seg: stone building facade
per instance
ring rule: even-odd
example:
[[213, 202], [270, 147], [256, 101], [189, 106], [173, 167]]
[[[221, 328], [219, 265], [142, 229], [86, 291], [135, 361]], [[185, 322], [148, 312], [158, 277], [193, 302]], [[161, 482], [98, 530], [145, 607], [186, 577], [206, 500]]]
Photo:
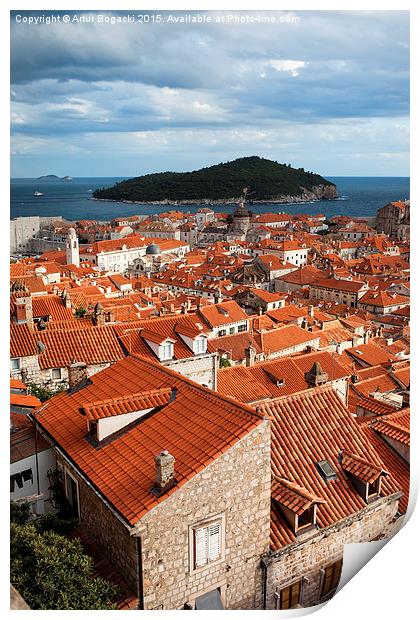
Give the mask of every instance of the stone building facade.
[[381, 233], [384, 233], [394, 238], [403, 239], [405, 234], [409, 231], [410, 219], [410, 201], [403, 201], [391, 202], [378, 210], [376, 218], [376, 230]]
[[335, 592], [326, 592], [324, 596], [326, 570], [342, 560], [345, 544], [362, 543], [384, 538], [394, 534], [392, 525], [395, 524], [395, 532], [401, 525], [397, 517], [398, 503], [401, 493], [379, 499], [369, 504], [362, 510], [320, 531], [303, 534], [293, 543], [282, 548], [276, 552], [265, 556], [262, 561], [266, 571], [265, 595], [265, 609], [281, 609], [281, 592], [296, 584], [299, 598], [297, 605], [303, 607], [310, 607], [330, 598]]
[[[151, 510], [131, 529], [62, 456], [58, 455], [59, 467], [77, 482], [80, 526], [101, 548], [143, 603], [143, 609], [174, 609], [193, 608], [197, 597], [218, 589], [225, 609], [257, 609], [262, 607], [261, 590], [262, 570], [260, 564], [261, 556], [267, 553], [269, 544], [271, 479], [270, 462], [270, 422], [266, 420], [164, 501]], [[222, 551], [219, 559], [198, 569], [193, 567], [191, 532], [193, 527], [215, 519], [222, 522]]]

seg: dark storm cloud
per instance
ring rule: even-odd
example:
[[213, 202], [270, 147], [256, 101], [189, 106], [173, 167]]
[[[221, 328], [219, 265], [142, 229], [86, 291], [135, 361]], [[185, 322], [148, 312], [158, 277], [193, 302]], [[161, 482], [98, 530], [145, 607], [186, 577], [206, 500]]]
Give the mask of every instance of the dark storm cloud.
[[408, 115], [409, 69], [408, 12], [299, 12], [299, 24], [242, 25], [122, 24], [78, 23], [29, 26], [12, 20], [12, 126], [20, 145], [25, 136], [35, 138], [27, 144], [41, 145], [36, 138], [72, 140], [75, 149], [86, 148], [84, 136], [92, 134], [120, 134], [122, 143], [130, 132], [156, 132], [177, 131], [181, 149], [185, 131], [229, 130], [240, 145], [236, 129], [246, 128], [264, 136], [269, 149], [279, 125], [326, 124], [342, 120], [353, 124], [357, 120], [402, 118]]

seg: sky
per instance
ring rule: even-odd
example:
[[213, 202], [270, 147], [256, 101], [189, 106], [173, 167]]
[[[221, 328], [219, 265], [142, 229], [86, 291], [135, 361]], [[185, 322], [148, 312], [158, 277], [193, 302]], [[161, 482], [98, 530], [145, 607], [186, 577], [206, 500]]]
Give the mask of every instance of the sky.
[[[333, 12], [319, 11], [287, 12], [160, 12], [162, 22], [151, 12], [148, 23], [103, 23], [99, 19], [134, 15], [130, 12], [14, 12], [11, 16], [11, 162], [13, 177], [34, 177], [46, 174], [81, 176], [133, 176], [166, 170], [187, 171], [249, 155], [257, 155], [329, 176], [409, 176], [409, 12], [400, 11]], [[60, 17], [60, 23], [27, 23], [29, 17], [53, 16]], [[211, 18], [211, 23], [184, 23], [175, 20], [190, 15]], [[254, 22], [258, 18], [273, 18], [274, 23]], [[240, 17], [255, 23], [233, 23]], [[65, 14], [70, 16], [70, 23], [62, 21]]]

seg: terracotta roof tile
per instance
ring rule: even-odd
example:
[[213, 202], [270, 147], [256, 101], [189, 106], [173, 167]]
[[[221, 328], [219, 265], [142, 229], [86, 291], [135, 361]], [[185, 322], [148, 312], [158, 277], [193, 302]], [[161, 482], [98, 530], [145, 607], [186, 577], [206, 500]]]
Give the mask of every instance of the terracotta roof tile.
[[38, 356], [40, 368], [65, 368], [75, 361], [82, 361], [89, 365], [114, 362], [124, 357], [124, 353], [116, 335], [111, 326], [98, 326], [87, 329], [71, 329], [67, 331], [47, 331], [37, 333], [37, 339], [44, 344], [45, 350]]
[[[301, 486], [314, 495], [325, 500], [326, 504], [319, 504], [317, 512], [317, 523], [322, 529], [364, 508], [366, 504], [350, 481], [340, 464], [338, 454], [344, 450], [369, 463], [372, 468], [385, 469], [384, 465], [375, 450], [366, 440], [365, 434], [331, 387], [314, 389], [259, 405], [258, 410], [270, 416], [272, 432], [272, 470], [273, 476], [285, 478]], [[272, 551], [294, 540], [295, 536], [282, 518], [274, 505], [272, 515], [271, 544]], [[327, 459], [337, 474], [336, 479], [326, 483], [316, 468], [316, 463]], [[388, 495], [397, 491], [399, 486], [389, 476], [383, 480], [381, 494]]]
[[248, 320], [248, 317], [242, 308], [234, 301], [229, 301], [227, 302], [221, 303], [201, 308], [199, 312], [210, 326], [213, 328], [227, 324]]
[[384, 416], [371, 422], [370, 427], [384, 436], [402, 443], [407, 446], [410, 446], [410, 413], [409, 409], [403, 409]]
[[[148, 511], [174, 492], [188, 480], [262, 422], [262, 416], [246, 405], [241, 405], [187, 379], [165, 367], [136, 356], [129, 356], [90, 378], [91, 384], [76, 392], [59, 394], [41, 407], [36, 415], [39, 424], [47, 431], [113, 506], [132, 526]], [[142, 419], [112, 442], [97, 450], [86, 441], [86, 419], [78, 412], [83, 403], [122, 397], [129, 394], [159, 389], [166, 385], [178, 389], [176, 398], [152, 414]], [[176, 485], [157, 499], [151, 492], [155, 477], [154, 455], [158, 453], [165, 448], [175, 457]]]
[[344, 471], [351, 474], [366, 483], [373, 483], [385, 471], [380, 467], [371, 463], [372, 462], [362, 458], [343, 449], [342, 454], [342, 460], [341, 465]]
[[95, 420], [143, 410], [158, 407], [165, 405], [169, 402], [172, 392], [171, 388], [160, 388], [160, 389], [137, 393], [83, 404], [81, 410], [88, 420]]
[[315, 503], [326, 503], [325, 499], [318, 497], [303, 487], [287, 479], [276, 477], [273, 482], [271, 495], [273, 499], [290, 509], [297, 514], [300, 515], [310, 506]]
[[10, 405], [13, 406], [20, 407], [35, 408], [40, 406], [41, 402], [38, 398], [32, 395], [28, 394], [24, 394], [10, 393]]

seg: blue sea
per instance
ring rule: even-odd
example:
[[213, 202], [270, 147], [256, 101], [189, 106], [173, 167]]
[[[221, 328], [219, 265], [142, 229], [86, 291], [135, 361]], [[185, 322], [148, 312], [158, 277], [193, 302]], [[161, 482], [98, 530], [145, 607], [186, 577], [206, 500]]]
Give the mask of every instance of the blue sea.
[[[11, 180], [11, 218], [36, 215], [45, 216], [60, 216], [71, 221], [82, 219], [93, 219], [106, 222], [116, 216], [157, 213], [171, 209], [169, 205], [135, 205], [113, 202], [96, 201], [91, 199], [92, 191], [98, 188], [110, 187], [124, 177], [79, 177], [69, 181], [57, 179], [47, 180], [28, 178], [15, 178]], [[319, 201], [296, 204], [261, 204], [249, 205], [254, 213], [284, 211], [291, 214], [302, 213], [315, 214], [323, 212], [328, 218], [340, 214], [356, 217], [374, 217], [377, 209], [392, 201], [409, 198], [409, 177], [326, 177], [336, 184], [339, 198], [332, 201]], [[201, 205], [173, 206], [177, 210], [194, 213]], [[227, 212], [233, 211], [234, 206], [216, 205], [214, 210]], [[42, 193], [41, 197], [33, 196], [36, 191]]]

